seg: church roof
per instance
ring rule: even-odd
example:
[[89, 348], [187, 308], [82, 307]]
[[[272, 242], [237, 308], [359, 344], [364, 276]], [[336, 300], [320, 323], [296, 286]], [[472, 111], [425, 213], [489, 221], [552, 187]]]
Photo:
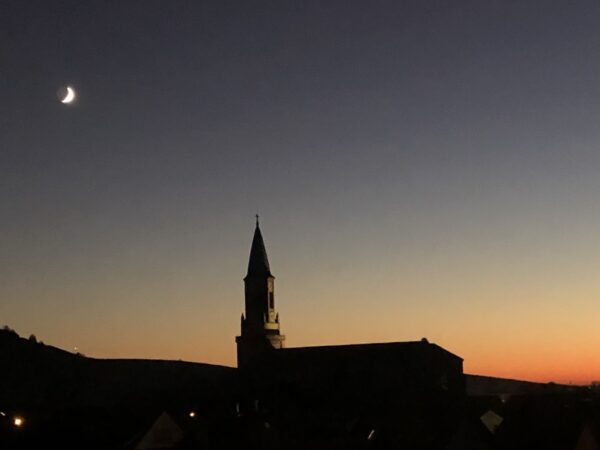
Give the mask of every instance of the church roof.
[[255, 231], [251, 247], [247, 276], [272, 276], [264, 242], [259, 226], [258, 219], [257, 221]]
[[462, 358], [435, 344], [423, 339], [418, 341], [371, 343], [320, 346], [298, 347], [285, 348], [277, 351], [275, 355], [286, 358], [297, 358], [319, 356], [325, 357], [329, 359], [339, 356], [351, 356], [353, 359], [359, 355], [370, 355], [402, 352], [403, 353], [415, 353], [430, 352], [445, 355], [453, 359], [462, 360]]

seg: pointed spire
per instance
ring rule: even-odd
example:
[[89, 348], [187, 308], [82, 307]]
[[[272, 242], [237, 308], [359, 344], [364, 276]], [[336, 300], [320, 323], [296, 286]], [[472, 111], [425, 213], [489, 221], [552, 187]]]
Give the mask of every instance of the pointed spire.
[[259, 275], [260, 276], [272, 276], [270, 270], [267, 254], [262, 235], [259, 227], [258, 214], [256, 216], [256, 226], [251, 248], [247, 276]]

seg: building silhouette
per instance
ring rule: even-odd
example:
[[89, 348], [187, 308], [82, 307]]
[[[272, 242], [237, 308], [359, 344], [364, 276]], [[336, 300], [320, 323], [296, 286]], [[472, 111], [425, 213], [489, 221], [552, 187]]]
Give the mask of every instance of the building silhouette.
[[455, 425], [455, 418], [465, 396], [465, 383], [461, 358], [425, 339], [419, 341], [288, 348], [284, 348], [285, 337], [281, 333], [279, 317], [275, 309], [274, 281], [259, 223], [257, 219], [249, 257], [248, 272], [245, 278], [245, 310], [241, 322], [241, 334], [236, 339], [240, 378], [243, 382], [242, 414], [261, 417], [271, 434], [285, 440], [272, 448], [317, 448], [326, 442], [326, 448], [347, 448], [348, 443], [378, 440], [381, 446], [411, 445], [427, 437], [429, 444], [446, 441]]
[[256, 219], [256, 226], [251, 248], [247, 274], [244, 279], [245, 291], [245, 312], [241, 318], [241, 334], [236, 338], [238, 367], [242, 367], [255, 357], [270, 349], [280, 349], [284, 347], [285, 336], [280, 334], [279, 316], [275, 309], [274, 277], [271, 272], [267, 254], [260, 228], [257, 214]]

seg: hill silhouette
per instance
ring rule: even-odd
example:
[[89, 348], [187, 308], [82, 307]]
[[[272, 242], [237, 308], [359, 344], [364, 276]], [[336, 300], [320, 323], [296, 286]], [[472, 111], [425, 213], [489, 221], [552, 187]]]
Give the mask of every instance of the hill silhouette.
[[6, 326], [0, 333], [0, 401], [5, 408], [13, 405], [37, 407], [51, 405], [62, 407], [74, 405], [96, 406], [111, 406], [124, 401], [129, 397], [151, 396], [155, 398], [166, 392], [171, 396], [182, 389], [188, 394], [214, 393], [233, 380], [235, 369], [228, 367], [208, 364], [177, 361], [132, 359], [97, 359], [71, 353], [55, 347], [38, 342], [34, 339], [24, 339]]
[[[231, 414], [226, 409], [235, 404], [237, 392], [236, 369], [223, 366], [177, 361], [130, 359], [98, 359], [68, 352], [32, 339], [25, 339], [9, 328], [0, 329], [0, 412], [4, 413], [0, 418], [0, 448], [38, 448], [38, 444], [51, 442], [58, 443], [64, 448], [77, 448], [85, 442], [88, 448], [109, 448], [114, 442], [125, 443], [139, 432], [144, 431], [162, 410], [182, 410], [210, 411], [211, 418]], [[27, 433], [16, 434], [10, 431], [10, 418], [16, 415], [25, 417]]]
[[33, 407], [52, 404], [64, 406], [73, 405], [100, 406], [110, 406], [121, 402], [128, 397], [151, 395], [155, 397], [161, 393], [184, 390], [195, 394], [218, 391], [221, 386], [231, 380], [236, 369], [223, 366], [177, 361], [130, 359], [99, 359], [86, 357], [80, 354], [74, 354], [33, 340], [21, 338], [16, 332], [6, 328], [0, 331], [0, 399], [3, 405], [25, 405]]

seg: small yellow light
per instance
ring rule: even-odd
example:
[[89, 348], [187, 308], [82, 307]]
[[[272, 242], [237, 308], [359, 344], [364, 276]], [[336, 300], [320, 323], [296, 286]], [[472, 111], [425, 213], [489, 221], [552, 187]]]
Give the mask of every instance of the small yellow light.
[[189, 412], [189, 416], [190, 418], [194, 418], [196, 414], [194, 411], [190, 411], [192, 412]]
[[16, 427], [20, 427], [22, 426], [24, 422], [23, 418], [17, 416], [17, 417], [14, 418], [13, 422]]

